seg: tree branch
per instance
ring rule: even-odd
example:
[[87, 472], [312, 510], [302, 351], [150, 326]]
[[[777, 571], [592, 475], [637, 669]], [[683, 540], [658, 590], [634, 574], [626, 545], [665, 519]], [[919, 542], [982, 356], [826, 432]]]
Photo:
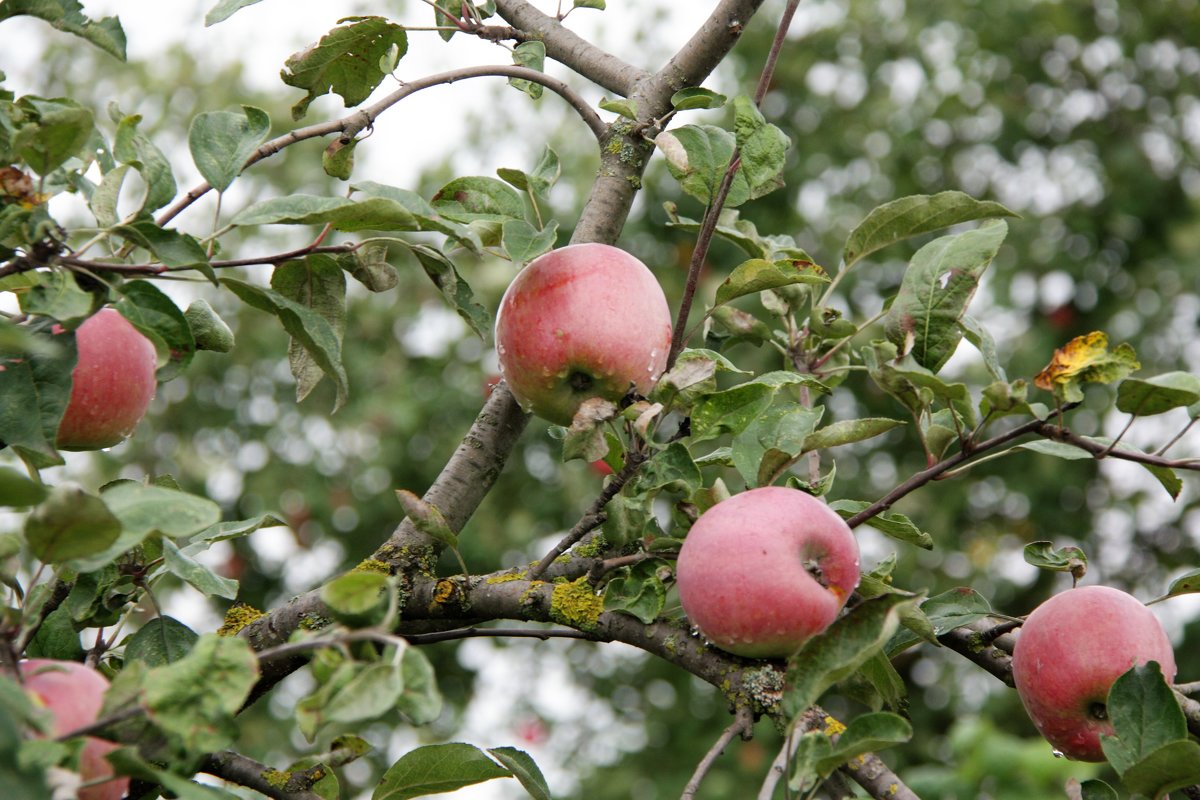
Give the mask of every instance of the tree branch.
[[[540, 84], [563, 97], [571, 106], [598, 139], [605, 135], [606, 127], [594, 109], [567, 84], [540, 71], [514, 65], [486, 65], [461, 68], [428, 76], [403, 84], [399, 89], [373, 104], [340, 119], [297, 129], [267, 142], [259, 147], [243, 166], [243, 170], [295, 143], [309, 139], [341, 133], [344, 140], [353, 139], [361, 131], [372, 126], [377, 118], [390, 107], [418, 91], [440, 85], [449, 85], [464, 79], [491, 76], [517, 78]], [[206, 182], [192, 189], [156, 219], [158, 225], [163, 226], [213, 188]]]
[[529, 38], [544, 42], [547, 56], [606, 89], [627, 98], [639, 83], [647, 77], [648, 73], [595, 46], [561, 24], [559, 20], [543, 13], [524, 0], [497, 0], [496, 7], [497, 13], [511, 25], [523, 32]]
[[274, 800], [322, 800], [321, 796], [309, 790], [313, 785], [327, 774], [327, 769], [323, 764], [297, 772], [281, 772], [233, 751], [223, 751], [207, 755], [203, 760], [199, 771], [253, 790]]
[[719, 738], [700, 761], [680, 796], [680, 800], [693, 800], [700, 784], [717, 759], [736, 736], [740, 736], [744, 739], [748, 738], [752, 730], [753, 724], [753, 715], [744, 707], [738, 707], [735, 712], [735, 719], [722, 733]]

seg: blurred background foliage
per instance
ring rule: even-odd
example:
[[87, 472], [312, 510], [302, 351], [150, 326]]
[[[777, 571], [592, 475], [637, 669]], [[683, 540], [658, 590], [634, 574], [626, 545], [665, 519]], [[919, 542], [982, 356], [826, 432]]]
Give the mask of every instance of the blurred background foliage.
[[[763, 111], [793, 139], [786, 188], [741, 209], [765, 233], [790, 235], [833, 272], [846, 234], [872, 207], [900, 196], [954, 189], [1001, 202], [1021, 213], [971, 310], [993, 334], [1010, 378], [1030, 378], [1068, 338], [1097, 329], [1135, 346], [1147, 374], [1200, 368], [1200, 4], [1192, 0], [1057, 2], [998, 0], [922, 4], [893, 0], [804, 2]], [[425, 490], [475, 417], [496, 367], [493, 352], [467, 331], [406, 253], [395, 251], [401, 286], [380, 296], [351, 289], [345, 355], [353, 399], [335, 417], [325, 388], [297, 406], [282, 332], [266, 317], [214, 295], [208, 298], [238, 334], [232, 356], [200, 355], [186, 374], [161, 387], [155, 406], [131, 442], [95, 457], [72, 455], [66, 471], [89, 482], [170, 473], [187, 489], [210, 495], [235, 519], [274, 509], [289, 523], [220, 548], [214, 554], [251, 606], [270, 607], [352, 565], [371, 551], [401, 518], [393, 489]], [[430, 648], [450, 705], [432, 734], [377, 724], [367, 736], [393, 751], [432, 735], [528, 748], [564, 797], [647, 800], [674, 796], [728, 719], [721, 695], [669, 666], [622, 647], [476, 640]], [[898, 551], [897, 583], [932, 593], [972, 585], [1006, 613], [1024, 614], [1067, 579], [1025, 566], [1020, 549], [1034, 539], [1081, 545], [1091, 559], [1090, 580], [1130, 589], [1144, 600], [1162, 593], [1169, 576], [1200, 562], [1200, 512], [1194, 479], [1175, 504], [1136, 468], [1021, 454], [985, 464], [956, 480], [930, 485], [899, 506], [937, 541], [933, 552]], [[924, 647], [897, 660], [911, 692], [907, 709], [918, 731], [942, 731], [886, 755], [925, 797], [1059, 798], [1066, 775], [1097, 775], [1099, 768], [1056, 761], [1023, 715], [1015, 694], [955, 656]], [[193, 114], [245, 102], [269, 110], [277, 134], [288, 127], [292, 90], [254, 88], [235, 57], [213, 72], [185, 47], [154, 63], [119, 64], [89, 47], [48, 35], [38, 81], [20, 91], [71, 96], [102, 110], [112, 100], [146, 117], [146, 130], [165, 148], [182, 148]], [[461, 538], [463, 556], [473, 571], [487, 571], [537, 558], [594, 498], [603, 478], [587, 464], [559, 464], [558, 444], [535, 419], [502, 477]], [[589, 143], [553, 97], [537, 103], [498, 83], [485, 102], [446, 110], [471, 120], [468, 142], [431, 141], [428, 152], [385, 154], [425, 164], [418, 189], [427, 197], [462, 168], [455, 154], [519, 153], [516, 168], [534, 164], [545, 138], [562, 156], [564, 176], [551, 198], [565, 243], [597, 161]], [[655, 158], [621, 243], [653, 266], [673, 299], [678, 297], [690, 252], [690, 236], [667, 227], [663, 201], [677, 201], [684, 216], [699, 217]], [[914, 435], [901, 431], [838, 451], [834, 497], [873, 499], [925, 464]], [[298, 192], [344, 192], [320, 171], [320, 143], [308, 143], [258, 165], [238, 185], [239, 201]], [[894, 289], [917, 242], [880, 252], [842, 284], [841, 309], [854, 319], [871, 318]], [[755, 741], [733, 745], [704, 786], [706, 798], [745, 798], [775, 754], [775, 735], [760, 724]], [[750, 91], [769, 45], [779, 3], [769, 3], [712, 84], [724, 92]], [[288, 760], [272, 719], [287, 716], [306, 679], [298, 674], [247, 720], [243, 749], [274, 764]], [[901, 413], [865, 379], [851, 378], [828, 401], [827, 419]], [[492, 310], [515, 269], [510, 263], [461, 256], [457, 264], [483, 304]], [[1073, 429], [1114, 435], [1124, 421], [1104, 415], [1113, 390], [1101, 387], [1073, 417]], [[1184, 599], [1159, 606], [1183, 653], [1200, 648], [1200, 625]], [[165, 602], [192, 625], [215, 627], [222, 613], [180, 587]], [[239, 256], [281, 250], [296, 240], [256, 230], [227, 250]], [[701, 299], [743, 256], [720, 243], [712, 251]], [[1183, 425], [1183, 416], [1140, 422], [1134, 441], [1161, 444]], [[946, 370], [978, 387], [988, 380], [965, 343]], [[862, 532], [867, 568], [893, 551], [891, 542]], [[768, 363], [769, 353], [739, 344], [729, 356], [748, 365]], [[646, 22], [632, 34], [654, 46], [656, 3], [646, 3]], [[496, 104], [521, 107], [518, 126], [488, 113]], [[363, 168], [381, 159], [361, 156], [354, 179], [388, 180]], [[355, 764], [346, 776], [365, 785], [370, 767]], [[1185, 657], [1179, 680], [1200, 679]], [[863, 710], [846, 702], [830, 709], [850, 716]]]

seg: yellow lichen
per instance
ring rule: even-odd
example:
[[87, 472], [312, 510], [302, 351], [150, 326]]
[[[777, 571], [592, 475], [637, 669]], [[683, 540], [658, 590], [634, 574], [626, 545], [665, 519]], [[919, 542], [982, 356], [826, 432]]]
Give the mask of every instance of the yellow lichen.
[[453, 582], [449, 580], [440, 580], [436, 585], [433, 597], [434, 603], [441, 604], [446, 602], [454, 595], [455, 587]]
[[390, 569], [388, 564], [380, 559], [369, 558], [362, 561], [354, 567], [354, 571], [358, 571], [378, 573], [386, 575], [390, 575]]
[[235, 602], [226, 612], [222, 626], [218, 629], [217, 634], [221, 636], [234, 636], [246, 626], [263, 616], [264, 613], [247, 604], [240, 602]]
[[574, 581], [556, 584], [551, 597], [550, 617], [555, 621], [583, 631], [594, 631], [598, 625], [598, 618], [603, 611], [604, 603], [603, 598], [597, 595], [594, 589], [585, 576]]
[[285, 790], [291, 778], [290, 772], [282, 771], [271, 768], [268, 768], [262, 771], [261, 777], [270, 785], [274, 788], [281, 790]]
[[526, 576], [522, 570], [518, 572], [508, 572], [497, 575], [490, 576], [484, 581], [488, 584], [498, 584], [516, 581], [524, 580]]
[[839, 735], [846, 730], [846, 726], [835, 718], [827, 715], [824, 719], [825, 728], [824, 729], [824, 733], [828, 736], [832, 736]]

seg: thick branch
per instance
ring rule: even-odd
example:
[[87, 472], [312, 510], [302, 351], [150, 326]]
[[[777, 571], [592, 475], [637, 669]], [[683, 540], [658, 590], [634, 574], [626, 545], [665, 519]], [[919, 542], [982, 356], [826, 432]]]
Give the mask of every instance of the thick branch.
[[511, 25], [521, 30], [529, 39], [539, 39], [545, 44], [547, 56], [610, 91], [627, 98], [639, 82], [648, 76], [645, 71], [629, 64], [585, 40], [563, 25], [556, 19], [543, 13], [524, 0], [496, 0], [497, 13]]

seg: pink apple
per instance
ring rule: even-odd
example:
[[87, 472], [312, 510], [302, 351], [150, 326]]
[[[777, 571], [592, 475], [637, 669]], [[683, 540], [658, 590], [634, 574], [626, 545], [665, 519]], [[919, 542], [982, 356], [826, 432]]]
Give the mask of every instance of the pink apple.
[[820, 500], [797, 489], [778, 487], [755, 488], [718, 503], [700, 516], [686, 536], [676, 564], [676, 580], [683, 609], [688, 618], [712, 644], [731, 653], [752, 658], [789, 656], [835, 620], [859, 580], [859, 552], [855, 537], [840, 516]]
[[1014, 682], [1023, 704], [1036, 727], [1054, 748], [1069, 758], [1086, 761], [1105, 761], [1099, 735], [1114, 733], [1105, 708], [1109, 690], [1116, 679], [1134, 666], [1156, 660], [1168, 682], [1173, 681], [1177, 670], [1172, 647], [1160, 623], [1150, 609], [1129, 594], [1109, 587], [1089, 586], [1067, 590], [1048, 599], [1028, 616], [1017, 635], [1012, 662]]
[[589, 243], [566, 246], [533, 259], [516, 277], [500, 302], [495, 335], [501, 370], [513, 394], [523, 407], [554, 423], [569, 426], [582, 401], [599, 396], [617, 402], [632, 390], [645, 395], [665, 370], [672, 332], [671, 314], [661, 287], [649, 269], [632, 255], [609, 245]]
[[[79, 663], [44, 659], [33, 659], [20, 662], [20, 669], [26, 690], [36, 701], [49, 710], [54, 719], [53, 736], [60, 736], [95, 722], [99, 715], [108, 682], [101, 674]], [[93, 737], [88, 737], [82, 753], [80, 771], [84, 783], [91, 783], [113, 775], [113, 766], [103, 757], [118, 745]], [[128, 789], [129, 777], [115, 777], [80, 790], [77, 795], [78, 800], [120, 800]]]
[[104, 308], [86, 320], [75, 332], [78, 358], [72, 374], [72, 388], [68, 404], [57, 433], [57, 448], [68, 450], [93, 450], [115, 445], [127, 438], [144, 415], [155, 393], [156, 355], [154, 345], [115, 309]]

